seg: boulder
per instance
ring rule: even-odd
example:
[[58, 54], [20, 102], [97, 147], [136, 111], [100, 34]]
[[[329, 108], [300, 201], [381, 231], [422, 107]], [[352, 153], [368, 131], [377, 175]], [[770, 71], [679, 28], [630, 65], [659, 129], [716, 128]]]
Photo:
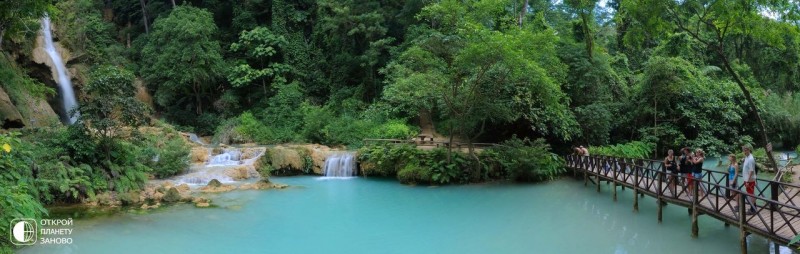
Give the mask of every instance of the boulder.
[[20, 113], [14, 105], [9, 97], [4, 90], [0, 87], [0, 126], [5, 129], [12, 128], [21, 128], [25, 126], [22, 117]]
[[116, 193], [112, 192], [105, 192], [95, 195], [94, 202], [92, 202], [93, 204], [107, 206], [118, 206], [122, 204], [117, 198], [117, 197]]
[[206, 187], [218, 187], [222, 186], [222, 183], [217, 179], [213, 179], [210, 181], [209, 182]]
[[208, 185], [201, 188], [200, 191], [204, 193], [212, 193], [225, 192], [230, 191], [236, 189], [236, 187], [231, 185], [225, 185], [220, 182], [216, 179], [212, 179], [208, 184]]
[[251, 168], [253, 167], [251, 166], [244, 165], [240, 165], [232, 168], [225, 169], [224, 174], [230, 177], [234, 180], [239, 180], [248, 179], [252, 177], [258, 176], [257, 172]]
[[245, 184], [244, 184], [238, 188], [241, 190], [256, 190], [277, 189], [284, 189], [289, 186], [288, 185], [279, 183], [274, 183], [269, 181], [269, 179], [264, 178], [255, 183]]
[[122, 193], [118, 194], [118, 198], [124, 206], [125, 205], [130, 205], [137, 204], [142, 202], [141, 195], [142, 194], [138, 191], [130, 191], [126, 193]]
[[201, 208], [205, 207], [209, 207], [211, 202], [210, 200], [202, 197], [195, 197], [192, 199], [192, 203], [194, 203], [196, 207], [201, 207]]
[[191, 162], [194, 163], [204, 163], [208, 161], [209, 157], [209, 152], [207, 148], [201, 147], [193, 147], [191, 150]]
[[175, 187], [171, 187], [165, 194], [162, 199], [165, 202], [172, 203], [176, 202], [181, 201], [183, 197], [181, 196], [179, 191]]

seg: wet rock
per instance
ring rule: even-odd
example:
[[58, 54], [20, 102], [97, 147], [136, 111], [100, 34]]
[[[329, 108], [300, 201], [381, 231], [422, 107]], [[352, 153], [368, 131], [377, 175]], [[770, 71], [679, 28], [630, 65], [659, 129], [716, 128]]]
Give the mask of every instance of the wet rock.
[[149, 205], [145, 203], [144, 205], [143, 203], [141, 207], [140, 205], [140, 208], [145, 210], [150, 209], [155, 209], [160, 207], [161, 203], [156, 203], [152, 205]]
[[190, 191], [190, 186], [189, 188], [188, 184], [182, 184], [177, 186], [176, 185], [177, 190], [181, 193], [186, 193]]
[[162, 198], [163, 201], [168, 203], [172, 203], [181, 201], [183, 197], [181, 196], [179, 191], [175, 187], [171, 187]]
[[208, 184], [208, 185], [201, 188], [200, 191], [206, 193], [212, 193], [225, 192], [230, 191], [236, 189], [236, 187], [231, 185], [224, 185], [216, 179], [212, 179]]
[[241, 180], [251, 178], [251, 171], [249, 166], [245, 166], [239, 165], [241, 166], [232, 167], [234, 168], [225, 169], [224, 174], [232, 178], [234, 180]]
[[254, 190], [275, 189], [283, 189], [287, 187], [287, 185], [278, 183], [273, 183], [268, 180], [270, 179], [262, 179], [254, 183], [241, 185], [239, 188], [241, 190]]
[[141, 195], [142, 194], [138, 191], [130, 191], [126, 193], [122, 193], [118, 194], [118, 198], [124, 206], [125, 205], [130, 205], [137, 204], [142, 202]]
[[117, 198], [116, 193], [112, 192], [104, 192], [99, 194], [95, 195], [94, 201], [93, 203], [97, 205], [110, 206], [118, 206], [122, 204]]
[[217, 179], [213, 179], [210, 181], [209, 182], [206, 187], [221, 187], [222, 185], [222, 183]]
[[194, 203], [196, 207], [209, 207], [211, 202], [210, 200], [202, 197], [195, 197], [192, 199], [192, 203]]

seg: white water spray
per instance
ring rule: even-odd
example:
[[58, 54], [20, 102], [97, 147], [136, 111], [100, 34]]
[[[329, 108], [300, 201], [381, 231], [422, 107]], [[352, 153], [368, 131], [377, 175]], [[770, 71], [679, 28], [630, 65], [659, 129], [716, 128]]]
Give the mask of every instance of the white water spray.
[[356, 164], [355, 153], [349, 152], [347, 153], [339, 153], [333, 154], [327, 157], [323, 168], [326, 177], [350, 177], [355, 176], [356, 172]]
[[74, 124], [80, 114], [76, 111], [74, 114], [70, 115], [71, 111], [77, 108], [77, 102], [69, 75], [66, 72], [66, 68], [60, 55], [57, 51], [53, 42], [49, 16], [42, 17], [42, 31], [44, 36], [45, 46], [45, 51], [50, 57], [56, 70], [57, 78], [60, 92], [62, 96], [62, 105], [67, 115], [69, 124]]

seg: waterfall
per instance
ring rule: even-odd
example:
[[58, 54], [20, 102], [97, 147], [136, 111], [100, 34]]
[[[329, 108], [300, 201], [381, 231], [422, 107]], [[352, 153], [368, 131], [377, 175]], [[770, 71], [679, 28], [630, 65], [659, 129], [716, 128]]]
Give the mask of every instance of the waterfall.
[[241, 156], [241, 152], [237, 150], [231, 149], [232, 150], [227, 150], [222, 153], [218, 155], [213, 156], [209, 161], [207, 166], [228, 166], [237, 165], [241, 164], [240, 160]]
[[69, 75], [66, 72], [66, 68], [60, 55], [55, 48], [52, 37], [52, 33], [50, 25], [50, 18], [46, 16], [42, 18], [42, 31], [44, 36], [45, 48], [46, 53], [50, 56], [56, 71], [59, 88], [61, 94], [63, 107], [67, 115], [69, 125], [75, 123], [79, 114], [77, 111], [74, 115], [70, 115], [70, 111], [77, 108], [77, 103]]
[[259, 158], [265, 154], [265, 148], [227, 148], [220, 154], [214, 156], [209, 159], [206, 164], [191, 168], [187, 174], [174, 177], [173, 180], [176, 184], [204, 185], [213, 179], [216, 179], [223, 183], [232, 183], [244, 179], [259, 177], [259, 173], [255, 170], [254, 165]]
[[326, 177], [350, 177], [356, 175], [356, 164], [355, 153], [351, 152], [345, 153], [339, 153], [333, 154], [327, 157], [323, 168]]

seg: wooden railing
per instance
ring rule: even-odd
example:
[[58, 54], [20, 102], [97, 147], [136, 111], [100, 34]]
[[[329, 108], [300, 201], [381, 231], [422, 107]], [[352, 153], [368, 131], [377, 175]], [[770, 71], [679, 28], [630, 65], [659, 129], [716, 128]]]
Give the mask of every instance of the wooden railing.
[[[638, 199], [641, 193], [655, 198], [660, 202], [666, 202], [688, 207], [692, 209], [692, 235], [696, 237], [698, 233], [697, 217], [702, 213], [723, 221], [726, 225], [735, 225], [740, 227], [740, 239], [744, 252], [746, 252], [745, 236], [751, 233], [759, 234], [781, 244], [786, 244], [800, 232], [800, 186], [771, 180], [757, 179], [754, 195], [746, 194], [743, 179], [738, 179], [737, 186], [730, 187], [729, 173], [703, 169], [701, 178], [693, 180], [689, 187], [685, 176], [667, 171], [661, 161], [600, 156], [584, 156], [570, 155], [565, 157], [568, 168], [574, 170], [576, 175], [583, 173], [585, 186], [591, 181], [597, 185], [597, 191], [600, 192], [600, 181], [606, 181], [612, 184], [613, 198], [617, 201], [617, 187], [632, 188], [634, 192], [634, 210], [638, 212]], [[751, 206], [751, 199], [755, 201], [755, 213], [746, 212]], [[662, 222], [662, 206], [658, 205], [658, 221]]]

